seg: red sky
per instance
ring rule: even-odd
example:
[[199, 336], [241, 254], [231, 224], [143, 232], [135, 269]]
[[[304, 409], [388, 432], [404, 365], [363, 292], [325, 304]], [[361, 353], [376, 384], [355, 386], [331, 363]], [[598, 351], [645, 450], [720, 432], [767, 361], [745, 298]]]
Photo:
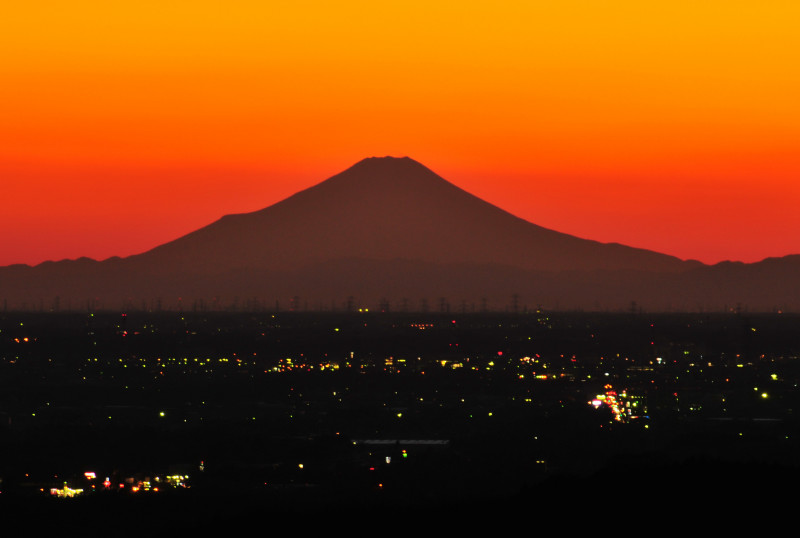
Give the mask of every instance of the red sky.
[[144, 251], [230, 213], [257, 210], [326, 178], [370, 155], [410, 156], [466, 190], [539, 225], [601, 241], [614, 241], [711, 263], [726, 259], [748, 261], [800, 252], [800, 99], [799, 3], [787, 1], [592, 1], [475, 3], [465, 2], [297, 2], [123, 1], [75, 0], [22, 3], [0, 9], [0, 152], [0, 264], [35, 263], [50, 259], [122, 256]]

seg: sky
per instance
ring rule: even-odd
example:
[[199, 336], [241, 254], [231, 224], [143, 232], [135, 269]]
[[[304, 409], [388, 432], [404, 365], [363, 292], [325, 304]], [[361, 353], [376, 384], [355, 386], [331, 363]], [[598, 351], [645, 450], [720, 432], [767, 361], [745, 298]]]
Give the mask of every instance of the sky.
[[139, 253], [212, 222], [223, 215], [258, 210], [325, 179], [370, 156], [410, 156], [461, 188], [536, 224], [589, 239], [626, 244], [711, 263], [727, 260], [753, 261], [800, 252], [800, 69], [800, 2], [717, 0], [454, 2], [185, 1], [41, 0], [3, 3], [0, 16], [0, 265], [89, 256], [98, 259]]

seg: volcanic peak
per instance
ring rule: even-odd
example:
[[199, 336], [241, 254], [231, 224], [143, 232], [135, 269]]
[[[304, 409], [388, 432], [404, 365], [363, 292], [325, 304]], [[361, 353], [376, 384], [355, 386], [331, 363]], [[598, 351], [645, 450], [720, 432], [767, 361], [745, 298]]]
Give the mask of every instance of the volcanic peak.
[[386, 157], [370, 157], [362, 160], [323, 183], [345, 184], [352, 188], [358, 189], [391, 188], [419, 188], [426, 189], [438, 184], [452, 185], [424, 165], [408, 157]]
[[388, 156], [378, 157], [380, 156], [373, 156], [362, 159], [353, 166], [357, 166], [365, 164], [370, 164], [391, 163], [396, 162], [400, 163], [405, 162], [412, 162], [419, 165], [421, 164], [407, 156], [400, 157]]
[[384, 156], [386, 157], [368, 157], [358, 162], [342, 173], [354, 172], [384, 175], [410, 174], [424, 172], [428, 174], [434, 174], [431, 170], [417, 161], [406, 156], [400, 157]]

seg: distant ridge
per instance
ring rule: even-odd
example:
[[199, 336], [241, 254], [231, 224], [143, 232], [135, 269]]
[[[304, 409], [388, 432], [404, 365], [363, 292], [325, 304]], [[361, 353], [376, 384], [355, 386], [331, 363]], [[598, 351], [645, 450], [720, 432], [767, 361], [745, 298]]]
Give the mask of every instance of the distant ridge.
[[96, 262], [89, 259], [0, 268], [0, 300], [12, 308], [45, 309], [47, 305], [71, 304], [110, 308], [139, 307], [186, 308], [214, 304], [216, 308], [282, 304], [287, 306], [299, 297], [311, 308], [339, 308], [354, 301], [394, 308], [422, 303], [424, 297], [441, 305], [487, 304], [496, 309], [509, 307], [512, 295], [516, 304], [541, 305], [548, 308], [627, 309], [633, 301], [641, 308], [660, 310], [720, 309], [740, 303], [764, 310], [800, 308], [800, 256], [766, 260], [758, 264], [719, 264], [712, 267], [647, 250], [582, 239], [534, 225], [464, 191], [409, 157], [371, 157], [324, 181], [261, 210], [244, 214], [228, 215], [189, 234], [138, 255]]

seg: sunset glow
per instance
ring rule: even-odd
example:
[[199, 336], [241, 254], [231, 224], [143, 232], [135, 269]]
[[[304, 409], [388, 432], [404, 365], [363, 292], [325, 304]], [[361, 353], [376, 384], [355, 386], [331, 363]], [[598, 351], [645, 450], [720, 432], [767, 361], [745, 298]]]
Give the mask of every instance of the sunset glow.
[[787, 1], [684, 1], [440, 2], [211, 2], [114, 2], [53, 0], [4, 6], [0, 15], [0, 187], [0, 265], [87, 256], [99, 259], [138, 253], [197, 229], [227, 214], [258, 210], [334, 175], [363, 158], [375, 155], [410, 156], [465, 190], [536, 224], [590, 239], [621, 243], [712, 263], [729, 258], [748, 262], [800, 252], [800, 99], [800, 3]]

